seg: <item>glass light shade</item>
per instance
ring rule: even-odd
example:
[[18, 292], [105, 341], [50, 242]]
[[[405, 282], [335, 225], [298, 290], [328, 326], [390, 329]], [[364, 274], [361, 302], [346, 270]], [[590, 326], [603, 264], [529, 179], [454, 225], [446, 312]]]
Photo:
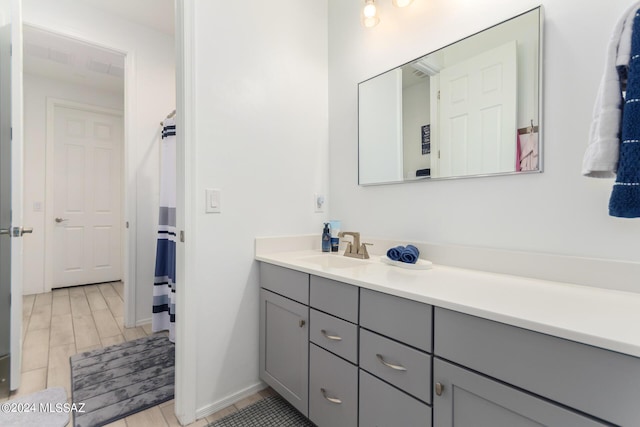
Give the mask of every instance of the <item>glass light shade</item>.
[[375, 17], [377, 13], [377, 9], [375, 4], [373, 3], [367, 3], [364, 8], [363, 10], [363, 14], [365, 18], [371, 18]]
[[412, 0], [393, 0], [392, 2], [394, 6], [401, 8], [405, 7], [411, 4], [412, 2]]
[[376, 16], [370, 17], [363, 16], [362, 22], [363, 26], [367, 28], [371, 28], [375, 26], [379, 23], [380, 19]]

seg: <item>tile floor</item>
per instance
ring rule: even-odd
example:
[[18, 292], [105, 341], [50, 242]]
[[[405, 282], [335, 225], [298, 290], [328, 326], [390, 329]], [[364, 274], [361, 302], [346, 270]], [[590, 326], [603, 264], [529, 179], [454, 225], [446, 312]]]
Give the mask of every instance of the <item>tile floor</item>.
[[[124, 328], [123, 299], [123, 284], [119, 282], [91, 285], [63, 289], [57, 289], [52, 292], [23, 297], [23, 342], [22, 383], [20, 389], [12, 394], [11, 398], [28, 394], [49, 387], [60, 386], [65, 387], [70, 400], [70, 372], [69, 357], [77, 353], [140, 338], [152, 334], [150, 324], [132, 328]], [[112, 423], [108, 427], [171, 427], [180, 425], [174, 414], [173, 400]], [[253, 395], [212, 415], [192, 423], [189, 427], [203, 427], [208, 424], [272, 394], [271, 390], [267, 389]]]

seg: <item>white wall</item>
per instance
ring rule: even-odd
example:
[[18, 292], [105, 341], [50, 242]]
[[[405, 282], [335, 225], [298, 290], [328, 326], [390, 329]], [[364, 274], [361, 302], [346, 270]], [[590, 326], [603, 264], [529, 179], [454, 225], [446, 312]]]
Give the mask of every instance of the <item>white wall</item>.
[[135, 78], [126, 89], [126, 99], [130, 100], [125, 113], [125, 127], [129, 122], [131, 133], [127, 135], [128, 142], [135, 147], [130, 151], [129, 170], [135, 171], [127, 188], [138, 196], [135, 205], [137, 216], [126, 218], [131, 224], [137, 240], [137, 249], [134, 256], [136, 271], [136, 294], [135, 321], [139, 323], [151, 318], [152, 290], [154, 274], [156, 229], [158, 214], [159, 150], [159, 123], [175, 106], [175, 66], [173, 37], [95, 9], [81, 2], [70, 0], [23, 0], [23, 18], [25, 23], [52, 30], [131, 54], [127, 59], [127, 66], [133, 67]]
[[0, 25], [4, 25], [11, 22], [10, 21], [11, 9], [11, 4], [10, 0], [0, 0]]
[[[194, 209], [195, 235], [185, 237], [195, 239], [195, 259], [190, 260], [190, 273], [197, 279], [184, 285], [192, 295], [197, 295], [198, 306], [189, 308], [197, 311], [197, 392], [196, 407], [200, 414], [258, 384], [258, 263], [253, 260], [254, 236], [311, 233], [320, 233], [327, 214], [313, 213], [313, 193], [326, 192], [328, 167], [327, 6], [326, 1], [283, 0], [269, 3], [259, 0], [216, 2], [195, 0], [195, 63], [187, 65], [186, 73], [195, 77], [195, 99], [187, 99], [194, 105], [196, 129], [193, 149], [196, 153], [195, 171], [197, 200]], [[205, 188], [221, 188], [222, 214], [204, 214]]]
[[[342, 230], [359, 230], [364, 235], [440, 243], [446, 243], [636, 261], [640, 260], [639, 221], [609, 218], [607, 207], [613, 181], [586, 179], [580, 173], [583, 153], [586, 147], [593, 106], [603, 66], [606, 46], [615, 22], [631, 2], [586, 3], [576, 0], [490, 0], [479, 2], [460, 0], [415, 1], [407, 9], [394, 9], [389, 2], [379, 2], [381, 23], [373, 29], [365, 29], [359, 23], [361, 1], [329, 0], [329, 116], [331, 217], [342, 220]], [[357, 83], [365, 79], [541, 4], [545, 7], [544, 80], [544, 173], [370, 187], [357, 187]]]
[[46, 123], [47, 97], [55, 98], [119, 110], [123, 110], [123, 94], [99, 90], [86, 86], [76, 85], [30, 74], [24, 74], [24, 204], [24, 223], [34, 228], [33, 234], [24, 240], [23, 256], [26, 261], [23, 276], [23, 289], [25, 295], [44, 292], [45, 232], [45, 218], [46, 138]]

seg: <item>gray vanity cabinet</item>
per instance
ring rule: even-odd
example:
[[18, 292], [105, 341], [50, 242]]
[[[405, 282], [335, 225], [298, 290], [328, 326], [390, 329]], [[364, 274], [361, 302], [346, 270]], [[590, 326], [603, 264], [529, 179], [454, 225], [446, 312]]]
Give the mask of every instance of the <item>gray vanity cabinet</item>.
[[[304, 415], [308, 415], [308, 400], [309, 310], [307, 305], [293, 300], [292, 298], [308, 299], [308, 275], [279, 267], [262, 264], [260, 275], [261, 284], [260, 297], [260, 377]], [[281, 295], [267, 289], [276, 289], [285, 295]]]
[[[481, 414], [489, 420], [498, 419], [503, 415], [499, 407], [506, 408], [515, 415], [519, 414], [544, 426], [590, 426], [609, 425], [636, 427], [640, 424], [640, 359], [626, 355], [446, 309], [436, 308], [434, 319], [434, 352], [436, 359], [434, 366], [434, 417], [437, 427], [451, 426], [448, 415], [459, 414], [455, 425], [483, 425], [470, 418], [471, 424], [458, 424], [459, 417], [466, 413]], [[471, 374], [465, 369], [454, 368], [438, 359], [449, 361], [480, 374]], [[504, 424], [529, 426], [524, 421]], [[438, 383], [445, 387], [438, 396]], [[512, 400], [504, 399], [505, 395], [512, 396]], [[519, 393], [516, 389], [522, 390], [527, 394]]]
[[519, 427], [539, 427], [543, 426], [564, 427], [602, 427], [611, 425], [601, 423], [534, 396], [436, 358], [434, 362], [434, 380], [436, 391], [434, 395], [434, 427], [494, 427], [498, 426]]

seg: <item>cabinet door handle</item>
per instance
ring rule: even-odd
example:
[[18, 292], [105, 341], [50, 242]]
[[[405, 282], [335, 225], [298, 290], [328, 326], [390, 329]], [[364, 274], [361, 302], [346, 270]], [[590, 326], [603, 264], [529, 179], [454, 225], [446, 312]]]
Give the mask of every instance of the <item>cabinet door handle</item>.
[[305, 326], [306, 322], [306, 321], [301, 319], [299, 322], [299, 327], [301, 328]]
[[386, 361], [385, 361], [383, 356], [379, 354], [376, 354], [377, 359], [384, 365], [392, 369], [399, 371], [407, 371], [407, 369], [401, 365], [393, 364]]
[[443, 393], [445, 387], [442, 383], [438, 382], [435, 385], [435, 392], [437, 396], [441, 396]]
[[324, 398], [328, 401], [334, 404], [341, 404], [342, 402], [343, 401], [337, 398], [327, 396], [326, 390], [323, 388], [320, 389], [320, 390]]
[[334, 335], [329, 335], [326, 330], [322, 329], [321, 332], [323, 336], [330, 340], [335, 341], [341, 341], [342, 339], [342, 337]]

